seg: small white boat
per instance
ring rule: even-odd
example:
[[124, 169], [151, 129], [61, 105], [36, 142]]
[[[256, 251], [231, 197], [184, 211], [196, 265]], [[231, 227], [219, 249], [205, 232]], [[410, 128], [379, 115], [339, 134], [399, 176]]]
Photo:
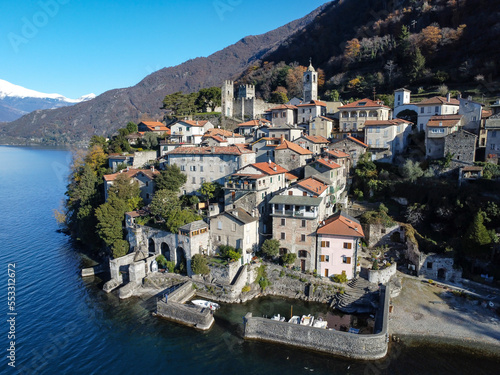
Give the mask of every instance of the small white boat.
[[300, 322], [301, 325], [305, 325], [312, 326], [312, 325], [314, 321], [314, 316], [311, 316], [310, 314], [308, 315], [303, 315]]
[[322, 328], [326, 329], [327, 327], [327, 321], [323, 320], [322, 318], [318, 318], [318, 319], [314, 321], [313, 326], [313, 327]]
[[284, 322], [285, 321], [285, 317], [284, 316], [280, 316], [280, 314], [278, 314], [274, 315], [271, 319], [272, 320], [280, 321]]
[[294, 324], [300, 324], [300, 316], [292, 316], [288, 322]]
[[203, 300], [192, 300], [191, 302], [195, 305], [205, 308], [208, 308], [213, 311], [219, 309], [220, 307], [220, 305], [214, 302]]

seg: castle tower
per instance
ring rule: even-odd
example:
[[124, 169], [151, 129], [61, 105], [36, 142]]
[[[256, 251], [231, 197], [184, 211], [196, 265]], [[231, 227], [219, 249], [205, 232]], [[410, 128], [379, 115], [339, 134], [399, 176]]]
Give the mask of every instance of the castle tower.
[[222, 86], [221, 91], [221, 99], [222, 111], [222, 115], [228, 117], [233, 117], [234, 94], [234, 82], [229, 80], [225, 80]]
[[308, 103], [313, 100], [317, 100], [318, 82], [318, 74], [312, 65], [311, 59], [310, 64], [306, 72], [304, 72], [303, 79], [303, 103]]
[[246, 84], [244, 85], [240, 85], [239, 87], [238, 98], [243, 99], [250, 99], [255, 97], [255, 87], [254, 85]]

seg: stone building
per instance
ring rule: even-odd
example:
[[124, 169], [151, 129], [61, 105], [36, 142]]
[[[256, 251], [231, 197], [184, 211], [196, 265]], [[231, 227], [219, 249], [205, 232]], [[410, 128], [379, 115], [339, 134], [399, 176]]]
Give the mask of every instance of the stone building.
[[270, 108], [271, 114], [271, 120], [273, 125], [278, 127], [283, 126], [294, 126], [297, 122], [297, 107], [292, 105], [283, 104]]
[[373, 120], [386, 121], [391, 118], [391, 108], [385, 105], [380, 101], [376, 101], [366, 98], [339, 107], [340, 114], [339, 125], [339, 131], [346, 133], [348, 132], [360, 138], [364, 138], [364, 125], [366, 120]]
[[282, 126], [263, 126], [257, 131], [257, 135], [259, 138], [263, 136], [273, 138], [283, 138], [288, 141], [293, 141], [297, 139], [303, 135], [303, 129], [298, 127], [295, 125], [284, 125]]
[[319, 176], [324, 180], [328, 182], [329, 188], [330, 202], [332, 206], [338, 203], [345, 204], [347, 203], [345, 194], [344, 194], [347, 182], [347, 173], [345, 168], [330, 159], [318, 158], [306, 166], [304, 170], [304, 178]]
[[274, 161], [274, 150], [281, 142], [280, 138], [263, 137], [250, 144], [251, 149], [256, 153], [256, 162], [261, 162]]
[[427, 123], [435, 116], [440, 116], [453, 115], [458, 113], [460, 104], [458, 100], [450, 97], [450, 93], [446, 97], [442, 97], [438, 96], [426, 99], [416, 104], [418, 108], [418, 129], [421, 131], [427, 131]]
[[179, 147], [165, 154], [164, 158], [167, 165], [171, 165], [176, 164], [187, 177], [187, 182], [182, 188], [184, 194], [196, 194], [202, 183], [207, 182], [217, 182], [224, 186], [225, 177], [232, 174], [239, 169], [255, 162], [255, 153], [242, 145], [234, 145], [225, 147]]
[[309, 135], [314, 136], [320, 136], [328, 139], [332, 136], [333, 128], [334, 121], [327, 117], [321, 116], [317, 116], [312, 119], [309, 123], [308, 131]]
[[326, 115], [326, 103], [321, 101], [316, 100], [312, 100], [296, 106], [297, 113], [296, 117], [298, 123], [306, 124], [310, 123], [313, 119], [317, 117]]
[[169, 135], [170, 133], [170, 129], [163, 124], [163, 123], [155, 121], [143, 121], [138, 124], [138, 131], [141, 132], [153, 132], [159, 135], [165, 135], [165, 134]]
[[304, 135], [299, 138], [294, 140], [293, 143], [297, 144], [301, 147], [305, 149], [313, 152], [313, 154], [318, 155], [323, 151], [330, 142], [325, 138], [321, 136]]
[[131, 182], [136, 181], [139, 185], [140, 191], [140, 195], [143, 200], [144, 204], [149, 204], [153, 196], [155, 188], [154, 178], [161, 173], [153, 168], [150, 169], [133, 169], [129, 168], [119, 171], [121, 172], [105, 175], [103, 176], [104, 180], [105, 196], [105, 200], [109, 199], [108, 198], [108, 190], [113, 184], [117, 177], [122, 174], [127, 175], [131, 180]]
[[360, 240], [364, 237], [363, 229], [357, 220], [341, 212], [339, 212], [325, 220], [317, 230], [317, 266], [318, 274], [325, 277], [344, 274], [349, 279], [356, 277], [357, 267], [357, 258], [361, 248]]
[[252, 85], [239, 85], [238, 92], [236, 98], [234, 94], [234, 81], [226, 80], [223, 84], [221, 90], [221, 112], [224, 117], [235, 118], [243, 120], [250, 119], [255, 119], [261, 117], [265, 111], [275, 105], [273, 104], [267, 103], [255, 96], [255, 87]]
[[442, 116], [433, 116], [427, 123], [425, 134], [426, 157], [432, 159], [437, 159], [445, 157], [444, 148], [444, 141], [446, 136], [459, 130], [462, 125], [462, 115], [446, 115]]
[[214, 128], [214, 126], [211, 122], [207, 121], [185, 120], [179, 120], [170, 126], [170, 132], [171, 130], [170, 139], [171, 141], [179, 143], [196, 144], [200, 144], [203, 136], [207, 131]]
[[275, 148], [275, 162], [292, 173], [297, 174], [298, 170], [302, 167], [306, 165], [308, 161], [312, 159], [313, 152], [305, 149], [296, 144], [283, 139], [281, 144]]
[[467, 99], [459, 97], [458, 99], [459, 103], [459, 108], [458, 113], [464, 117], [464, 130], [465, 130], [474, 134], [479, 135], [479, 131], [481, 126], [481, 121], [483, 112], [481, 103], [474, 102], [470, 96]]
[[240, 134], [247, 136], [249, 136], [253, 135], [258, 128], [263, 125], [269, 125], [270, 123], [271, 122], [263, 118], [259, 118], [261, 119], [250, 120], [239, 124], [238, 125], [235, 130]]
[[228, 245], [242, 250], [241, 264], [249, 263], [258, 247], [259, 240], [258, 237], [258, 218], [254, 217], [242, 208], [229, 209], [210, 219], [210, 232], [212, 243], [214, 249], [221, 245]]
[[455, 168], [467, 165], [473, 165], [475, 158], [477, 139], [476, 135], [462, 129], [459, 130], [444, 137], [444, 153], [445, 157], [449, 152], [452, 156], [450, 168]]
[[486, 144], [485, 152], [486, 154], [486, 160], [497, 160], [500, 155], [500, 100], [497, 100], [493, 106], [491, 104], [492, 114], [489, 118], [485, 120]]
[[365, 123], [365, 134], [364, 138], [365, 142], [369, 147], [369, 151], [372, 155], [372, 159], [388, 162], [393, 162], [396, 155], [403, 153], [408, 144], [408, 137], [411, 132], [411, 122], [401, 119], [395, 119], [393, 120], [367, 120]]
[[368, 145], [355, 138], [348, 136], [348, 137], [334, 141], [330, 144], [329, 149], [332, 150], [337, 150], [349, 154], [352, 161], [353, 166], [355, 167], [359, 158], [368, 150]]

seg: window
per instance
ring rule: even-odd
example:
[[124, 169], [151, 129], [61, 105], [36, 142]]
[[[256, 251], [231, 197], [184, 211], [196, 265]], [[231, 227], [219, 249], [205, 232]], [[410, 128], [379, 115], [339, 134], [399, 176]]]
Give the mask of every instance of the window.
[[222, 222], [219, 220], [217, 224], [217, 229], [222, 230]]
[[368, 128], [367, 131], [368, 133], [372, 133], [373, 129], [372, 128]]
[[294, 195], [293, 194], [293, 191], [289, 191], [288, 194], [290, 196]]
[[439, 112], [439, 107], [437, 106], [435, 106], [435, 113], [438, 114]]
[[307, 192], [303, 192], [303, 196], [307, 196]]
[[427, 113], [431, 113], [432, 110], [431, 107], [428, 107], [427, 109]]
[[302, 220], [301, 223], [301, 227], [304, 228], [306, 227], [306, 220]]
[[346, 242], [344, 243], [343, 244], [343, 248], [346, 249], [351, 249], [352, 247], [352, 243]]
[[200, 177], [200, 183], [203, 184], [206, 180], [204, 177]]
[[204, 171], [203, 166], [200, 166], [200, 172], [203, 172]]
[[221, 242], [221, 236], [217, 236], [218, 243], [219, 242]]
[[231, 230], [234, 232], [236, 231], [236, 225], [237, 224], [233, 223], [232, 224]]
[[259, 150], [259, 148], [255, 148], [255, 152], [258, 152]]
[[285, 240], [286, 236], [284, 232], [282, 232], [280, 238], [282, 239], [280, 240]]
[[376, 129], [376, 133], [380, 133], [380, 128], [377, 127]]
[[270, 183], [274, 182], [273, 181], [272, 176], [270, 179]]
[[351, 257], [349, 257], [343, 256], [342, 258], [342, 262], [345, 264], [351, 264]]
[[386, 229], [384, 228], [381, 229], [381, 234], [386, 234]]
[[307, 258], [307, 251], [305, 250], [299, 250], [298, 255], [299, 258]]
[[195, 184], [196, 182], [196, 177], [192, 177], [192, 183]]
[[285, 226], [286, 224], [286, 219], [282, 218], [281, 221], [281, 226]]
[[325, 257], [326, 256], [322, 255], [320, 257], [320, 262], [325, 262]]
[[329, 262], [329, 255], [325, 255], [325, 262]]
[[222, 165], [219, 166], [220, 173], [223, 173], [224, 171], [224, 166]]
[[307, 235], [303, 234], [301, 236], [301, 242], [305, 242], [306, 240], [306, 236]]
[[321, 247], [330, 247], [330, 242], [328, 241], [321, 241]]
[[424, 112], [424, 107], [421, 107], [420, 112], [422, 115]]
[[497, 134], [497, 132], [498, 131], [494, 130], [492, 132], [492, 138], [496, 138]]
[[181, 171], [185, 171], [185, 165], [181, 165], [180, 168]]
[[427, 269], [432, 269], [433, 267], [433, 262], [427, 262]]
[[384, 130], [383, 136], [385, 137], [383, 138], [387, 138], [388, 136], [388, 130]]

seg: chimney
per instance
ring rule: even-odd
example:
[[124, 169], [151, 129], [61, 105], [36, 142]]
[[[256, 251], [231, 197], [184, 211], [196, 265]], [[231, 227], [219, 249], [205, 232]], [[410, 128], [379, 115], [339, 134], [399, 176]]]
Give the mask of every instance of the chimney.
[[451, 94], [449, 93], [447, 93], [446, 98], [447, 102], [450, 102], [451, 98]]
[[274, 171], [277, 171], [277, 167], [276, 164], [273, 168]]
[[284, 140], [284, 134], [281, 134], [280, 141], [282, 144]]
[[472, 101], [472, 96], [468, 96], [467, 100]]
[[210, 149], [211, 154], [212, 153], [215, 153], [215, 146], [212, 146]]
[[439, 126], [443, 126], [443, 124], [441, 120], [439, 123]]
[[155, 168], [153, 164], [151, 167], [151, 171], [154, 172], [155, 170]]
[[198, 120], [196, 120], [196, 125], [198, 125]]

